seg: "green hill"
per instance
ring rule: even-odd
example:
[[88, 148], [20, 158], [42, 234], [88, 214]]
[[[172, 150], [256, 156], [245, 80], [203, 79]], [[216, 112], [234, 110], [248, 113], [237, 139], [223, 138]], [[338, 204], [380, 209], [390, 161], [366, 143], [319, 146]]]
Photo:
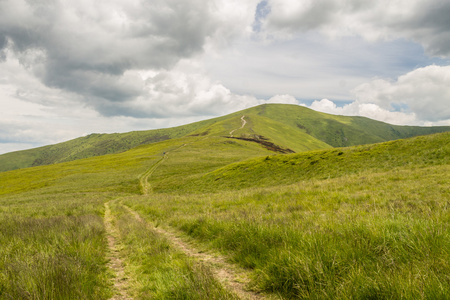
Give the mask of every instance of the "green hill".
[[22, 168], [65, 162], [85, 158], [123, 152], [138, 146], [180, 137], [184, 136], [195, 130], [199, 127], [203, 127], [211, 122], [209, 120], [172, 128], [143, 131], [137, 131], [126, 133], [102, 134], [92, 134], [62, 143], [26, 150], [13, 152], [0, 155], [0, 172]]
[[254, 108], [258, 115], [262, 115], [271, 119], [299, 129], [316, 138], [334, 147], [342, 147], [374, 143], [434, 133], [450, 131], [450, 126], [427, 127], [413, 126], [403, 126], [393, 125], [363, 117], [358, 117], [338, 116], [319, 112], [303, 107], [295, 105], [263, 105]]
[[[379, 173], [386, 172], [395, 168], [422, 168], [439, 165], [450, 165], [450, 133], [436, 134], [367, 145], [333, 149], [319, 150], [286, 155], [280, 155], [260, 157], [228, 165], [205, 174], [199, 174], [185, 180], [181, 183], [174, 181], [165, 183], [161, 189], [182, 192], [210, 192], [228, 190], [234, 190], [251, 187], [274, 186], [293, 183], [305, 180], [334, 178], [346, 175], [357, 175], [364, 172], [373, 173]], [[159, 190], [157, 183], [154, 189]]]
[[[155, 299], [241, 299], [235, 287], [239, 285], [249, 298], [281, 299], [446, 299], [450, 292], [450, 225], [449, 219], [450, 133], [441, 133], [373, 144], [335, 148], [312, 135], [316, 123], [315, 135], [320, 136], [328, 125], [343, 130], [328, 136], [338, 140], [343, 132], [347, 142], [363, 142], [364, 136], [379, 137], [390, 125], [366, 119], [325, 115], [320, 119], [311, 117], [318, 113], [300, 107], [270, 105], [254, 108], [223, 117], [175, 129], [167, 129], [169, 138], [144, 144], [123, 152], [0, 173], [0, 299], [105, 299], [118, 298]], [[402, 134], [415, 134], [424, 129], [407, 127]], [[283, 110], [287, 117], [274, 118]], [[300, 153], [283, 154], [289, 149]], [[364, 122], [357, 128], [352, 122]]]
[[[94, 134], [58, 144], [0, 155], [0, 172], [34, 166], [46, 165], [102, 155], [122, 152], [141, 145], [149, 144], [165, 140], [191, 136], [219, 136], [249, 141], [257, 144], [276, 153], [289, 153], [334, 147], [341, 147], [374, 143], [440, 132], [450, 131], [450, 127], [432, 127], [400, 126], [392, 125], [362, 117], [337, 116], [319, 112], [297, 105], [275, 104], [266, 104], [241, 111], [221, 117], [172, 128], [116, 134]], [[245, 116], [246, 125], [242, 128], [242, 116]]]

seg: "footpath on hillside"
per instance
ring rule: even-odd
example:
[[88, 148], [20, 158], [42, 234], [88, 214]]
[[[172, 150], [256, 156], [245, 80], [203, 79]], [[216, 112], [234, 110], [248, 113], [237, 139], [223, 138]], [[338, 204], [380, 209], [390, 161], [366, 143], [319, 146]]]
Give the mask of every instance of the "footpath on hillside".
[[247, 122], [245, 119], [245, 115], [244, 114], [241, 118], [242, 124], [240, 128], [232, 130], [231, 132], [230, 130], [230, 134], [229, 132], [231, 138], [233, 137], [233, 133], [238, 130], [241, 129], [243, 129], [245, 126]]
[[[227, 262], [226, 258], [217, 254], [212, 255], [198, 249], [191, 244], [184, 241], [179, 237], [180, 232], [172, 228], [164, 229], [159, 226], [158, 227], [141, 217], [138, 213], [128, 206], [122, 204], [123, 207], [140, 222], [151, 225], [150, 228], [159, 234], [165, 236], [175, 248], [182, 252], [189, 257], [197, 261], [209, 269], [217, 281], [224, 287], [242, 299], [267, 299], [267, 297], [247, 289], [249, 278], [248, 272], [238, 267]], [[149, 181], [150, 177], [155, 171], [169, 156], [169, 152], [165, 152], [164, 156], [139, 177], [142, 195], [150, 195], [152, 191]], [[245, 116], [241, 116], [242, 126], [238, 129], [242, 129], [246, 124]], [[177, 150], [189, 144], [184, 144], [172, 151]], [[229, 134], [231, 135], [236, 130], [236, 129]]]
[[[161, 158], [154, 164], [145, 172], [139, 176], [139, 181], [141, 193], [144, 195], [147, 195], [152, 192], [152, 189], [148, 179], [154, 172], [163, 161], [168, 158], [169, 152], [164, 152], [163, 157]], [[183, 144], [174, 150], [174, 151], [186, 146], [187, 146], [187, 144]]]
[[[226, 289], [230, 291], [241, 299], [279, 299], [273, 296], [271, 297], [254, 292], [247, 288], [250, 281], [249, 272], [235, 265], [228, 263], [225, 257], [216, 253], [210, 254], [196, 247], [180, 238], [183, 234], [179, 231], [166, 225], [165, 230], [160, 226], [156, 227], [152, 222], [141, 217], [138, 213], [128, 206], [121, 204], [136, 220], [150, 226], [145, 226], [166, 238], [174, 247], [189, 257], [195, 260], [210, 270], [216, 280]], [[124, 272], [124, 264], [119, 255], [117, 244], [119, 236], [113, 224], [109, 202], [105, 203], [105, 215], [104, 219], [110, 253], [109, 254], [110, 263], [109, 266], [116, 275], [114, 285], [117, 294], [111, 299], [115, 300], [130, 299], [127, 293], [128, 280]], [[152, 188], [150, 182], [150, 178], [157, 168], [168, 158], [170, 153], [190, 144], [184, 144], [173, 150], [168, 151], [145, 172], [139, 176], [139, 182], [142, 195], [152, 195]], [[246, 124], [245, 116], [241, 116], [242, 123], [241, 127], [230, 132], [231, 138], [236, 130], [244, 128]], [[120, 198], [115, 200], [121, 203]]]

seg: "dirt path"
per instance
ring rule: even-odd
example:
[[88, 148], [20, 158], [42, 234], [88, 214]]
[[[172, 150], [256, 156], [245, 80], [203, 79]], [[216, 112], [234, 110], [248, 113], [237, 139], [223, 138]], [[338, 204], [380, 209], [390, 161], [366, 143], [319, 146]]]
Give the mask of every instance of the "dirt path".
[[[152, 192], [152, 189], [150, 184], [148, 181], [148, 179], [154, 172], [163, 161], [168, 158], [169, 152], [169, 151], [165, 152], [164, 153], [164, 154], [162, 158], [161, 158], [144, 173], [139, 176], [139, 181], [141, 192], [143, 195], [147, 195]], [[179, 149], [188, 145], [189, 144], [184, 144], [171, 151], [175, 151]]]
[[[215, 278], [226, 288], [230, 290], [242, 299], [267, 299], [267, 298], [257, 293], [248, 290], [246, 287], [249, 281], [248, 276], [244, 270], [241, 270], [234, 266], [226, 262], [226, 258], [216, 255], [211, 255], [195, 248], [195, 247], [185, 242], [176, 235], [174, 231], [162, 229], [162, 228], [153, 226], [153, 230], [164, 236], [177, 248], [188, 256], [195, 259], [209, 268], [212, 272]], [[138, 213], [124, 204], [123, 207], [139, 221], [142, 222], [147, 223]]]
[[245, 126], [247, 122], [244, 118], [245, 118], [245, 116], [244, 114], [241, 118], [242, 124], [240, 128], [232, 130], [229, 134], [230, 134], [230, 137], [233, 137], [233, 133], [237, 130], [244, 128], [244, 126]]
[[[241, 299], [278, 299], [280, 298], [264, 296], [249, 290], [246, 287], [250, 282], [248, 272], [238, 267], [228, 263], [224, 257], [217, 255], [213, 255], [206, 253], [187, 243], [177, 236], [176, 230], [167, 230], [159, 227], [151, 226], [154, 231], [164, 236], [178, 249], [190, 257], [203, 264], [211, 270], [215, 278], [226, 288], [231, 291]], [[149, 178], [163, 161], [168, 158], [169, 152], [165, 152], [164, 156], [159, 160], [148, 170], [139, 177], [142, 194], [147, 195], [152, 192], [151, 186], [149, 182]], [[124, 204], [123, 207], [139, 221], [151, 225], [151, 223], [143, 219], [138, 213]], [[242, 123], [241, 130], [246, 124], [245, 115], [241, 117]], [[172, 151], [175, 151], [189, 144], [184, 144]], [[230, 132], [231, 136], [237, 129]]]
[[119, 252], [116, 241], [118, 237], [118, 233], [113, 224], [112, 223], [112, 218], [111, 211], [109, 206], [109, 202], [104, 203], [105, 208], [104, 223], [108, 244], [108, 252], [107, 257], [109, 261], [108, 266], [112, 271], [115, 276], [114, 281], [114, 285], [115, 295], [109, 300], [126, 300], [131, 299], [128, 294], [127, 290], [128, 286], [128, 279], [124, 271], [124, 266], [123, 262], [120, 257]]
[[141, 192], [144, 195], [146, 195], [150, 193], [151, 191], [151, 187], [148, 181], [149, 176], [151, 176], [156, 169], [162, 162], [167, 156], [167, 153], [165, 153], [163, 157], [156, 162], [152, 167], [140, 176], [139, 180]]

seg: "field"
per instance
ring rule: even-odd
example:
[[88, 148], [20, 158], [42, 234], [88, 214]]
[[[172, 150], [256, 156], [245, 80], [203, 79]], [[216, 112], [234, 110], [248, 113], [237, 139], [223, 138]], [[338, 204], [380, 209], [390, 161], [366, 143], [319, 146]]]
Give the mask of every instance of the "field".
[[[341, 299], [450, 299], [450, 133], [445, 133], [375, 144], [343, 148], [320, 149], [292, 154], [277, 154], [252, 141], [230, 138], [226, 136], [233, 128], [239, 128], [241, 116], [236, 115], [231, 123], [210, 125], [208, 135], [200, 131], [190, 135], [141, 146], [125, 152], [0, 173], [0, 299]], [[275, 134], [280, 126], [263, 119], [255, 119], [251, 128], [272, 128], [276, 143], [288, 146], [287, 136]], [[252, 134], [248, 126], [234, 132], [244, 137]]]

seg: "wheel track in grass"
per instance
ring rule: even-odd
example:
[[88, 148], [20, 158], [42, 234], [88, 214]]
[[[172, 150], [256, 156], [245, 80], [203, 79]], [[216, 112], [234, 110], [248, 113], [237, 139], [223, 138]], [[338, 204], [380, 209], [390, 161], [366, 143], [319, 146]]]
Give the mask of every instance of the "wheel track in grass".
[[117, 231], [112, 222], [113, 218], [111, 214], [111, 210], [109, 204], [110, 200], [109, 202], [104, 203], [105, 210], [104, 219], [103, 218], [105, 228], [108, 245], [108, 251], [107, 258], [109, 261], [108, 266], [115, 276], [114, 279], [114, 287], [115, 295], [109, 300], [129, 300], [133, 299], [128, 295], [129, 282], [128, 284], [128, 278], [125, 273], [124, 268], [124, 264], [120, 256], [118, 247], [117, 242], [119, 235]]
[[[255, 300], [262, 299], [280, 299], [275, 296], [266, 296], [250, 290], [246, 288], [250, 282], [248, 272], [238, 267], [227, 262], [225, 257], [218, 255], [212, 255], [200, 250], [188, 243], [187, 243], [177, 236], [178, 231], [172, 228], [168, 230], [158, 227], [142, 218], [138, 213], [126, 205], [121, 204], [124, 208], [140, 222], [150, 225], [149, 228], [161, 235], [167, 238], [169, 242], [186, 255], [194, 259], [209, 269], [212, 273], [215, 279], [225, 288], [231, 291], [241, 299]], [[152, 191], [149, 179], [154, 172], [161, 164], [164, 160], [168, 158], [169, 151], [167, 151], [161, 159], [160, 159], [144, 173], [139, 178], [142, 195], [149, 195]], [[240, 129], [244, 128], [246, 122], [245, 115], [241, 117], [242, 125]], [[190, 144], [190, 143], [181, 146], [171, 151], [175, 151]], [[232, 134], [236, 129], [229, 133], [232, 137]]]
[[161, 158], [148, 170], [139, 177], [139, 181], [141, 193], [144, 195], [146, 195], [150, 193], [148, 192], [152, 189], [149, 183], [148, 184], [148, 179], [162, 162], [166, 158], [167, 154], [165, 153], [162, 158]]
[[279, 299], [274, 297], [270, 297], [257, 293], [246, 288], [249, 283], [249, 277], [246, 271], [241, 269], [236, 266], [232, 265], [226, 261], [225, 257], [217, 255], [212, 255], [198, 249], [180, 238], [173, 229], [169, 230], [164, 229], [155, 226], [141, 217], [139, 214], [128, 206], [122, 204], [123, 207], [140, 222], [151, 225], [153, 230], [159, 234], [167, 238], [172, 245], [187, 256], [192, 258], [206, 267], [211, 271], [214, 277], [222, 286], [231, 291], [241, 299], [255, 300], [262, 299]]
[[[154, 164], [145, 172], [139, 176], [139, 184], [141, 192], [143, 195], [147, 195], [152, 192], [152, 189], [150, 184], [148, 181], [148, 179], [154, 172], [163, 161], [168, 158], [169, 151], [166, 152], [165, 151], [162, 158], [161, 158]], [[179, 149], [188, 145], [189, 144], [184, 144], [171, 151], [175, 151]]]

